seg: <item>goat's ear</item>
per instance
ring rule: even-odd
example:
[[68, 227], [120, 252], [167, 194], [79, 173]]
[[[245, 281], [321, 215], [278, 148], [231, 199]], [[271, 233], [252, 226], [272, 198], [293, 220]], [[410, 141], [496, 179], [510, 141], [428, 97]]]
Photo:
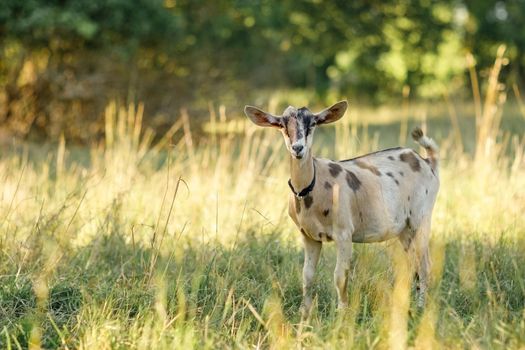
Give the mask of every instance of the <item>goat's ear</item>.
[[249, 119], [255, 124], [259, 126], [266, 127], [275, 127], [279, 128], [283, 126], [282, 125], [281, 118], [270, 114], [252, 106], [245, 106], [244, 112]]
[[348, 106], [347, 100], [345, 100], [338, 102], [330, 107], [314, 115], [316, 124], [320, 125], [321, 124], [331, 123], [336, 121], [340, 119], [344, 114]]

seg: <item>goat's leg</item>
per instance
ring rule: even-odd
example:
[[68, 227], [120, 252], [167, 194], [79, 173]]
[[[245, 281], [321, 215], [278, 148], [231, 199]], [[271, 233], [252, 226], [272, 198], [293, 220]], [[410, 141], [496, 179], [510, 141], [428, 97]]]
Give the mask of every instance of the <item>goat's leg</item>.
[[415, 255], [417, 266], [416, 265], [418, 279], [417, 283], [417, 306], [420, 308], [424, 307], [430, 276], [430, 268], [431, 266], [429, 250], [430, 222], [430, 218], [429, 220], [424, 221], [420, 228], [416, 234], [414, 245]]
[[350, 268], [352, 252], [352, 242], [351, 238], [337, 241], [337, 259], [336, 266], [334, 272], [334, 281], [338, 296], [338, 309], [342, 309], [347, 307], [348, 303], [347, 288]]
[[417, 292], [416, 297], [416, 304], [421, 309], [424, 305], [430, 277], [430, 263], [429, 246], [430, 224], [430, 219], [426, 220], [423, 220], [419, 228], [415, 229], [409, 228], [404, 231], [399, 237], [402, 244], [409, 257], [411, 266], [411, 271], [415, 271], [416, 287]]
[[426, 296], [428, 288], [430, 269], [430, 261], [428, 249], [427, 247], [420, 258], [419, 265], [417, 271], [419, 279], [418, 280], [418, 285], [417, 306], [420, 308], [424, 308], [426, 300]]
[[428, 243], [426, 244], [422, 244], [422, 246], [416, 246], [416, 252], [418, 265], [417, 268], [418, 281], [417, 290], [417, 305], [419, 308], [423, 308], [425, 304], [428, 287], [430, 276], [430, 259], [429, 252]]
[[303, 235], [304, 245], [304, 252], [303, 279], [303, 294], [302, 317], [303, 321], [307, 319], [309, 315], [311, 310], [313, 297], [312, 294], [312, 286], [316, 268], [319, 259], [322, 246], [322, 243], [313, 240]]

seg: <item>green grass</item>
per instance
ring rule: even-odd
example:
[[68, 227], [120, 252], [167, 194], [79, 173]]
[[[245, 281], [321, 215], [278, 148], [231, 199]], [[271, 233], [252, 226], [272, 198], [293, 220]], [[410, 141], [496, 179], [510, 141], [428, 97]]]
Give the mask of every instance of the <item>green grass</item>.
[[[12, 343], [27, 346], [34, 328], [41, 327], [43, 348], [55, 348], [63, 345], [93, 347], [98, 343], [117, 348], [138, 347], [141, 341], [150, 345], [163, 344], [167, 347], [187, 341], [196, 347], [248, 347], [259, 342], [267, 345], [272, 341], [265, 339], [268, 331], [247, 307], [249, 303], [265, 321], [272, 310], [267, 311], [270, 297], [278, 300], [288, 327], [296, 331], [299, 323], [301, 250], [294, 244], [283, 242], [277, 233], [261, 236], [249, 234], [234, 247], [228, 248], [216, 243], [185, 247], [179, 259], [170, 256], [160, 259], [153, 277], [147, 273], [153, 253], [151, 249], [132, 247], [119, 233], [111, 233], [62, 258], [49, 282], [48, 299], [38, 306], [31, 277], [41, 272], [38, 265], [28, 267], [24, 274], [3, 276], [1, 294], [4, 334], [1, 345], [6, 346], [8, 333]], [[436, 309], [434, 330], [436, 339], [444, 346], [516, 347], [525, 341], [523, 314], [525, 259], [523, 240], [509, 241], [503, 238], [491, 246], [474, 239], [448, 243], [442, 247], [444, 256], [443, 276], [432, 293]], [[384, 311], [379, 309], [381, 294], [387, 294], [394, 276], [383, 244], [372, 247], [357, 246], [354, 260], [355, 268], [350, 293], [359, 299], [344, 322], [335, 312], [335, 294], [332, 286], [333, 248], [325, 252], [316, 281], [318, 311], [314, 317], [311, 334], [305, 336], [304, 345], [322, 346], [352, 343], [359, 348], [382, 342]], [[461, 251], [472, 248], [477, 263], [472, 286], [462, 286], [459, 275]], [[422, 321], [415, 306], [411, 306], [408, 331], [410, 340], [415, 338]], [[16, 266], [8, 264], [7, 269], [16, 270]]]
[[[414, 285], [407, 279], [404, 255], [397, 240], [378, 244], [355, 245], [349, 310], [336, 313], [332, 275], [335, 262], [334, 245], [326, 243], [316, 277], [316, 306], [309, 324], [300, 324], [302, 249], [299, 235], [286, 214], [288, 163], [280, 135], [270, 130], [260, 131], [242, 122], [240, 133], [213, 134], [199, 140], [181, 124], [177, 136], [158, 149], [148, 141], [135, 115], [110, 108], [106, 145], [73, 151], [61, 143], [47, 150], [30, 146], [4, 151], [0, 163], [0, 348], [24, 348], [39, 345], [45, 348], [123, 349], [166, 348], [285, 348], [299, 346], [317, 348], [377, 348], [413, 346], [417, 348], [519, 348], [525, 346], [525, 165], [522, 158], [525, 124], [521, 115], [504, 117], [493, 149], [480, 159], [474, 157], [475, 142], [474, 119], [468, 116], [459, 117], [465, 151], [459, 152], [447, 118], [428, 117], [429, 134], [442, 145], [441, 186], [434, 214], [431, 245], [433, 281], [426, 309], [419, 312], [414, 304]], [[346, 158], [383, 147], [396, 145], [403, 119], [375, 119], [373, 114], [360, 109], [335, 127], [317, 131], [315, 142], [317, 155], [333, 158]], [[511, 135], [521, 143], [505, 143], [506, 135]], [[422, 120], [408, 119], [408, 126], [419, 124]]]

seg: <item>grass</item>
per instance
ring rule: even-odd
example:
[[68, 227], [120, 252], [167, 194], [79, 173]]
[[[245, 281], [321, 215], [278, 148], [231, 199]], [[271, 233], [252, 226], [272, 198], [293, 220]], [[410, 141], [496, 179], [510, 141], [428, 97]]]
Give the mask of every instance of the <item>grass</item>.
[[[432, 242], [433, 280], [427, 307], [421, 312], [414, 306], [412, 281], [407, 276], [404, 256], [397, 241], [355, 246], [349, 310], [336, 313], [332, 273], [335, 262], [334, 245], [325, 245], [316, 277], [316, 306], [310, 324], [300, 324], [302, 251], [300, 237], [287, 215], [288, 165], [281, 137], [271, 130], [261, 131], [243, 121], [229, 123], [210, 117], [207, 137], [197, 139], [188, 118], [183, 116], [157, 144], [149, 131], [142, 129], [140, 108], [108, 106], [105, 143], [74, 152], [62, 139], [50, 152], [26, 146], [2, 152], [0, 167], [0, 348], [81, 348], [85, 349], [202, 348], [389, 348], [524, 348], [525, 342], [525, 165], [523, 157], [525, 124], [522, 115], [509, 116], [509, 105], [500, 105], [497, 99], [484, 106], [504, 117], [458, 114], [459, 140], [452, 121], [418, 112], [422, 106], [391, 114], [399, 119], [375, 118], [366, 110], [354, 109], [340, 124], [316, 132], [316, 154], [332, 158], [345, 158], [398, 143], [400, 132], [422, 122], [442, 146], [441, 187], [434, 213]], [[476, 132], [477, 123], [488, 123], [482, 140]]]

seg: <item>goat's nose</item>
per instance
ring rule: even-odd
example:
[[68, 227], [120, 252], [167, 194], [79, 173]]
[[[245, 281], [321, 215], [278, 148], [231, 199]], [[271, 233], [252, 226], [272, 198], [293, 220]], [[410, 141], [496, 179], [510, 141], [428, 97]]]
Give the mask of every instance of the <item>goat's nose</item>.
[[297, 144], [298, 145], [293, 145], [292, 148], [296, 153], [298, 153], [302, 151], [304, 147], [303, 145]]

